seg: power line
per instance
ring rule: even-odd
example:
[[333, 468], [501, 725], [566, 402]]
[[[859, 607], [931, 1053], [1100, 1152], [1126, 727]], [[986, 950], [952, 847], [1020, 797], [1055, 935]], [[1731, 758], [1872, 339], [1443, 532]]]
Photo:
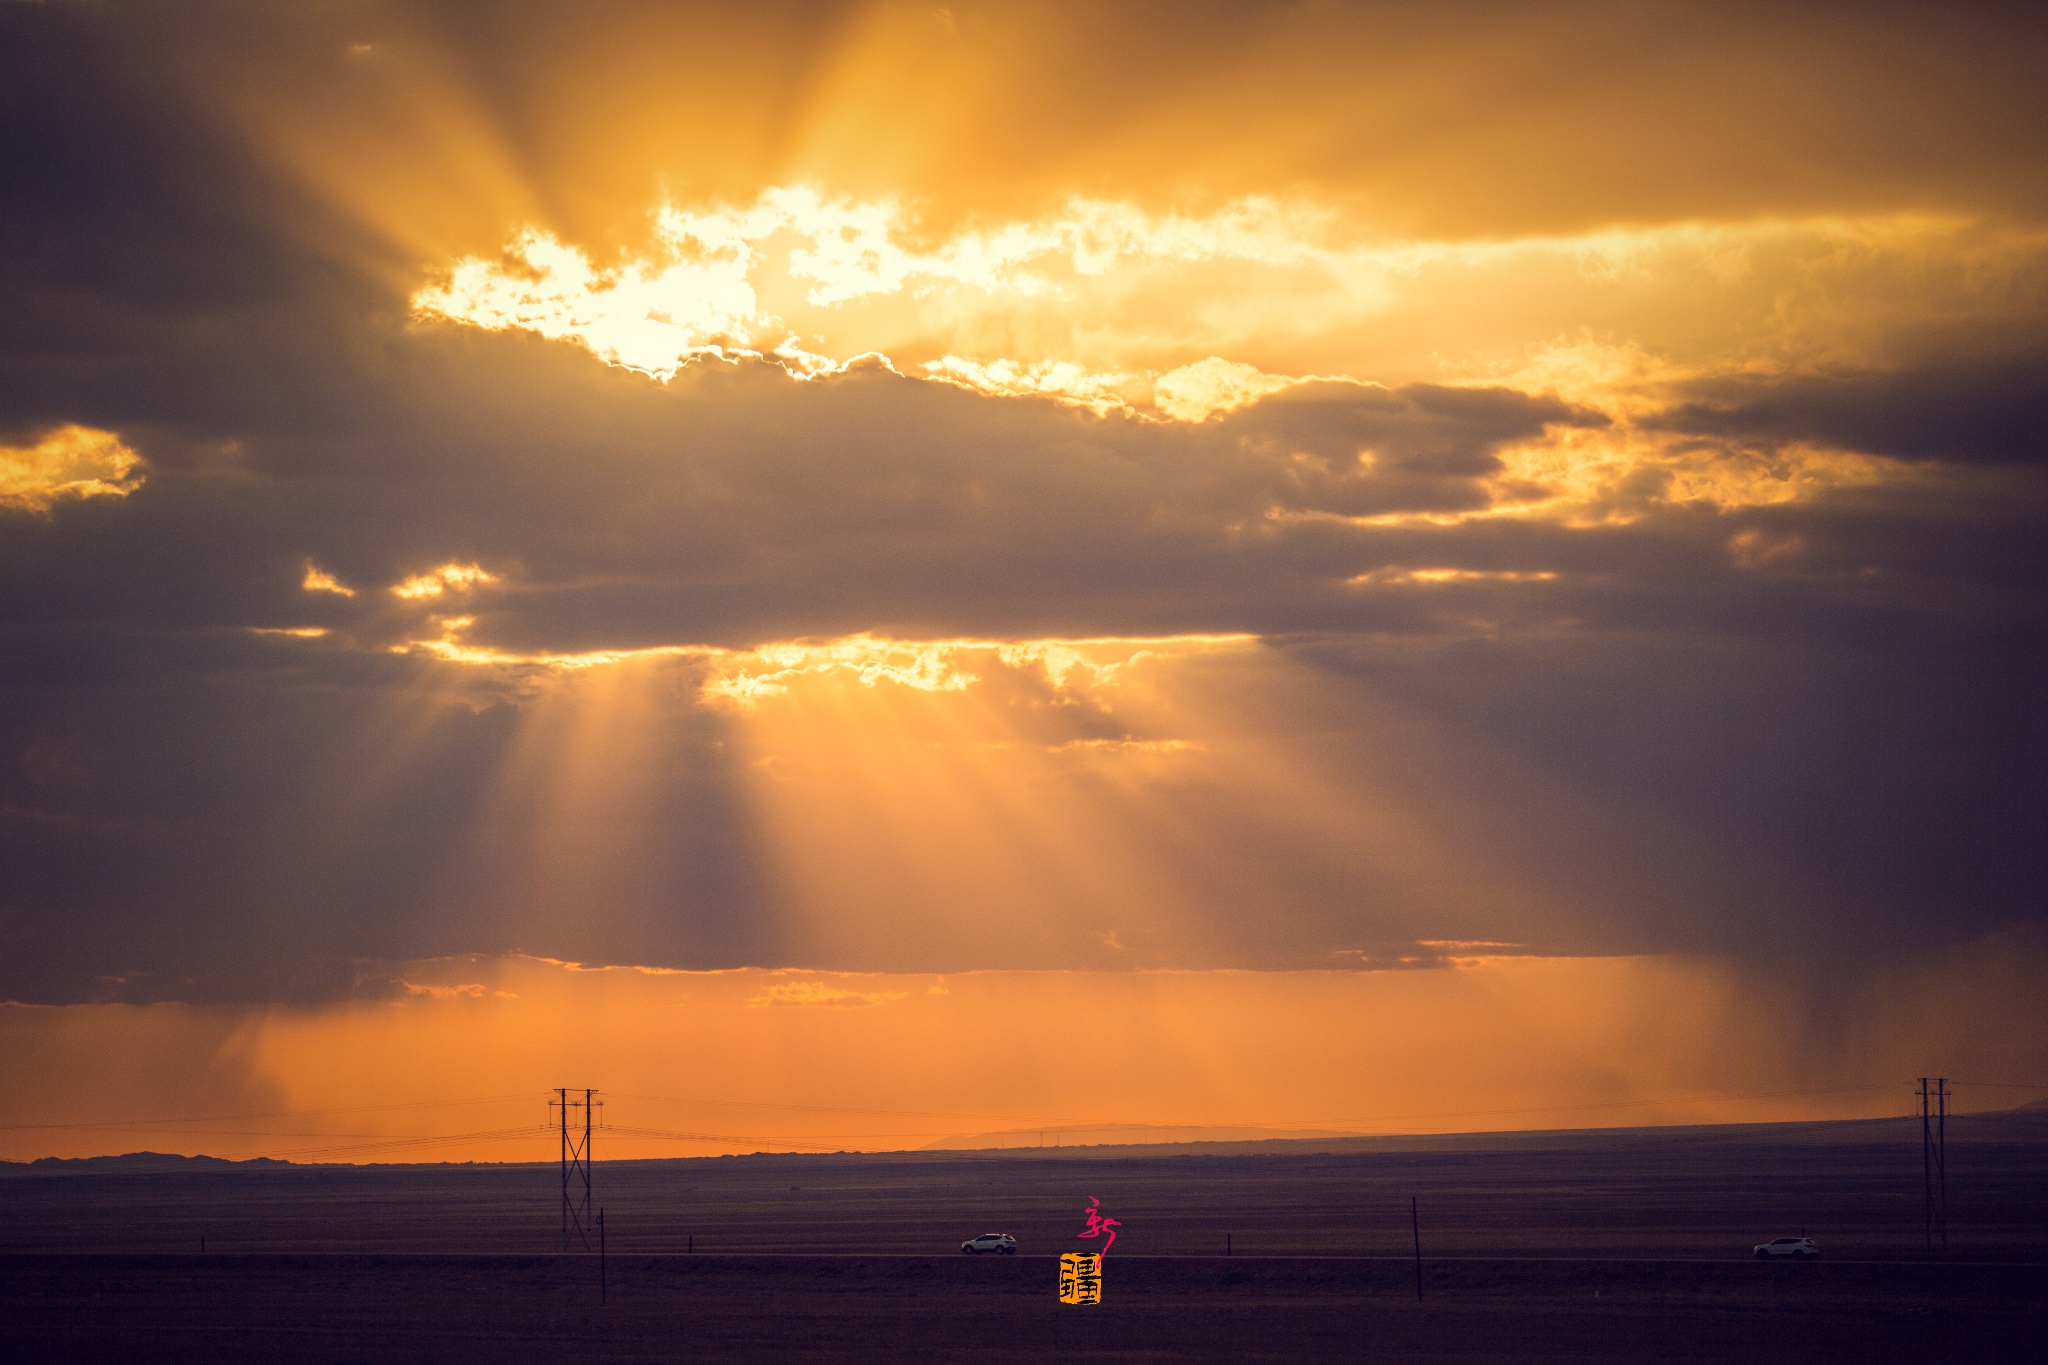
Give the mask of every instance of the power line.
[[[1367, 1118], [1324, 1118], [1262, 1121], [1258, 1126], [1283, 1127], [1322, 1124], [1366, 1124], [1422, 1118], [1477, 1117], [1529, 1113], [1577, 1112], [1690, 1103], [1703, 1103], [1855, 1093], [1894, 1089], [1906, 1082], [1894, 1081], [1852, 1086], [1714, 1095], [1667, 1097], [1576, 1104], [1380, 1115]], [[922, 1111], [711, 1099], [703, 1097], [662, 1097], [613, 1092], [616, 1097], [675, 1104], [706, 1104], [792, 1111], [995, 1120], [1054, 1126], [1055, 1121], [1043, 1115], [988, 1114], [953, 1111]], [[1073, 1121], [1059, 1126], [1080, 1127], [1148, 1126], [1097, 1121]]]
[[226, 1136], [244, 1138], [322, 1138], [380, 1140], [400, 1140], [388, 1133], [361, 1133], [322, 1131], [295, 1131], [228, 1129], [180, 1129], [153, 1134], [161, 1137]]
[[920, 1111], [747, 1101], [723, 1100], [698, 1097], [658, 1097], [613, 1091], [615, 1097], [664, 1103], [712, 1105], [772, 1109], [782, 1111], [798, 1111], [920, 1117], [985, 1119], [1029, 1123], [1041, 1122], [1044, 1116], [991, 1114], [939, 1111]]
[[[375, 1141], [290, 1150], [280, 1154], [285, 1159], [426, 1147], [463, 1142], [503, 1140], [557, 1132], [555, 1123], [517, 1128], [468, 1133], [392, 1138]], [[834, 1152], [844, 1149], [833, 1144], [777, 1134], [744, 1135], [659, 1129], [606, 1123], [605, 1131], [622, 1136], [659, 1140], [740, 1144], [773, 1143], [805, 1151]], [[1951, 1111], [1948, 1118], [1961, 1122], [2003, 1123], [2032, 1128], [2048, 1127], [2048, 1119], [2033, 1120], [2000, 1113], [1962, 1113]], [[1846, 1127], [1873, 1121], [1868, 1119], [1803, 1120], [1800, 1125], [1805, 1130]], [[898, 1134], [864, 1134], [827, 1135], [810, 1134], [811, 1140], [821, 1137], [902, 1136]], [[1711, 1137], [1690, 1140], [1706, 1141]]]
[[[1319, 1124], [1364, 1124], [1422, 1118], [1479, 1117], [1527, 1113], [1573, 1112], [1865, 1092], [1887, 1089], [1904, 1082], [1888, 1082], [1857, 1086], [1650, 1098], [1575, 1104], [1425, 1112], [1359, 1117], [1262, 1120], [1258, 1126], [1279, 1127]], [[247, 1122], [524, 1101], [530, 1098], [530, 1092], [524, 1094], [324, 1109], [304, 1109], [251, 1114], [2, 1125], [0, 1131], [51, 1131], [167, 1127], [198, 1123]], [[928, 1111], [717, 1099], [706, 1097], [664, 1097], [610, 1091], [616, 1097], [663, 1103], [716, 1105], [786, 1111], [1009, 1121], [1032, 1125], [1060, 1123], [1045, 1115], [994, 1114], [959, 1111]], [[2048, 1083], [1950, 1081], [1951, 1085], [2048, 1090]], [[1076, 1120], [1060, 1125], [1086, 1127], [1125, 1126], [1106, 1120]], [[875, 1136], [900, 1136], [917, 1134], [888, 1133]]]
[[[278, 1154], [285, 1159], [316, 1157], [356, 1153], [387, 1152], [468, 1142], [500, 1141], [558, 1132], [558, 1124], [547, 1124], [455, 1134], [405, 1136], [290, 1150]], [[618, 1135], [663, 1140], [741, 1144], [770, 1142], [807, 1151], [832, 1152], [843, 1150], [837, 1145], [777, 1134], [755, 1134], [749, 1135], [673, 1130], [607, 1123], [604, 1130]], [[2028, 1127], [2048, 1127], [2048, 1121], [2038, 1122], [1999, 1114], [1953, 1114], [1949, 1117], [1959, 1120], [2013, 1123]], [[1799, 1125], [1806, 1129], [1843, 1127], [1872, 1121], [1866, 1119], [1810, 1120]], [[898, 1136], [893, 1134], [812, 1135], [808, 1137]], [[258, 1136], [238, 1133], [234, 1136]]]
[[312, 1117], [523, 1101], [530, 1101], [532, 1093], [514, 1095], [326, 1109], [279, 1111], [261, 1114], [192, 1116], [167, 1118], [61, 1123], [0, 1125], [0, 1131], [127, 1128], [137, 1128], [203, 1122], [263, 1121], [271, 1119]]
[[[275, 1132], [191, 1128], [191, 1124], [247, 1122], [502, 1103], [529, 1098], [523, 1094], [381, 1105], [282, 1111], [257, 1114], [98, 1122], [0, 1125], [0, 1131], [49, 1131], [159, 1128], [168, 1136], [213, 1135], [251, 1138], [304, 1137], [370, 1139], [362, 1142], [336, 1143], [281, 1153], [286, 1159], [501, 1140], [547, 1130], [523, 1127], [440, 1135], [391, 1136], [351, 1133]], [[1425, 1112], [1358, 1118], [1265, 1121], [1260, 1127], [1335, 1125], [1352, 1127], [1419, 1119], [1607, 1111], [1670, 1105], [1860, 1093], [1893, 1089], [1900, 1081], [1852, 1086], [1639, 1099], [1578, 1104]], [[735, 1144], [770, 1143], [811, 1151], [841, 1150], [827, 1139], [849, 1140], [942, 1136], [932, 1131], [742, 1135], [635, 1126], [610, 1129], [620, 1135], [654, 1140]], [[662, 1097], [612, 1092], [619, 1097], [660, 1103], [717, 1105], [779, 1111], [995, 1120], [1054, 1126], [1042, 1116], [988, 1114], [959, 1111], [928, 1111], [714, 1099], [706, 1097]], [[2001, 1088], [2048, 1089], [2023, 1082], [1948, 1082], [1945, 1093], [1934, 1097], [1944, 1102], [1959, 1084]], [[1157, 1126], [1081, 1120], [1057, 1125], [1072, 1128], [1140, 1128]], [[1864, 1120], [1817, 1120], [1823, 1123], [1850, 1123]], [[1950, 1117], [1988, 1117], [1950, 1112]], [[1347, 1136], [1390, 1136], [1356, 1132]]]
[[352, 1152], [380, 1151], [449, 1144], [459, 1142], [477, 1142], [536, 1136], [550, 1131], [550, 1125], [527, 1125], [521, 1127], [457, 1134], [391, 1138], [380, 1141], [334, 1145], [289, 1151], [282, 1154], [286, 1159], [297, 1157], [313, 1157]]
[[663, 1140], [743, 1144], [748, 1143], [774, 1143], [807, 1150], [830, 1152], [844, 1150], [843, 1146], [818, 1139], [838, 1139], [842, 1145], [845, 1140], [878, 1137], [930, 1137], [931, 1133], [896, 1133], [806, 1134], [802, 1138], [784, 1134], [761, 1134], [741, 1135], [662, 1129], [606, 1123], [605, 1130], [609, 1134]]
[[753, 1142], [774, 1142], [808, 1151], [833, 1152], [842, 1149], [829, 1143], [819, 1143], [770, 1135], [757, 1137], [723, 1134], [686, 1132], [608, 1125], [607, 1131], [618, 1135], [664, 1140], [742, 1144]]
[[1650, 1107], [1668, 1105], [1870, 1092], [1896, 1089], [1906, 1082], [1893, 1081], [1854, 1086], [1717, 1095], [1665, 1097], [1577, 1104], [1381, 1115], [1368, 1118], [1330, 1118], [1272, 1121], [1263, 1126], [1303, 1126], [1311, 1124], [1364, 1124], [1426, 1118], [1480, 1117], [1520, 1114], [1575, 1112]]

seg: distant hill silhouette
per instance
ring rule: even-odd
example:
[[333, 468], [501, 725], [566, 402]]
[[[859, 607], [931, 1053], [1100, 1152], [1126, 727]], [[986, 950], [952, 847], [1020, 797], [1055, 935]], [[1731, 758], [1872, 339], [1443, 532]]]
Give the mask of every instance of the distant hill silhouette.
[[0, 1162], [0, 1174], [80, 1173], [108, 1174], [131, 1173], [156, 1173], [237, 1168], [279, 1168], [293, 1165], [287, 1160], [259, 1157], [239, 1161], [210, 1156], [189, 1156], [136, 1151], [130, 1154], [73, 1158], [43, 1157], [27, 1163]]

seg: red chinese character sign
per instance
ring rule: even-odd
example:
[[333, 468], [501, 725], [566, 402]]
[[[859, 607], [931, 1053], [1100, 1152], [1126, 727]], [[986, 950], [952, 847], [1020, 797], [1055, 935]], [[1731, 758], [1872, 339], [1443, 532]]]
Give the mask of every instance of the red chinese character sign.
[[1102, 1288], [1102, 1260], [1116, 1239], [1115, 1227], [1121, 1226], [1120, 1220], [1102, 1216], [1098, 1199], [1091, 1197], [1084, 1213], [1086, 1223], [1078, 1239], [1103, 1239], [1100, 1252], [1063, 1254], [1060, 1259], [1059, 1297], [1063, 1304], [1100, 1304]]
[[1088, 1209], [1084, 1211], [1086, 1223], [1083, 1231], [1077, 1237], [1081, 1239], [1091, 1239], [1101, 1236], [1105, 1238], [1101, 1251], [1105, 1255], [1113, 1244], [1116, 1234], [1112, 1229], [1122, 1225], [1119, 1220], [1104, 1217], [1101, 1213], [1098, 1199], [1091, 1196]]

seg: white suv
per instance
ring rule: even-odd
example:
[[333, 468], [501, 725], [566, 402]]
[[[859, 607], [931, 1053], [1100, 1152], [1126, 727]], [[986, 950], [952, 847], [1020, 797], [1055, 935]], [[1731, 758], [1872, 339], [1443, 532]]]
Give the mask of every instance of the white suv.
[[1820, 1248], [1813, 1240], [1803, 1237], [1781, 1237], [1770, 1242], [1753, 1247], [1753, 1257], [1760, 1260], [1777, 1257], [1814, 1258], [1820, 1256]]
[[988, 1253], [1011, 1255], [1015, 1254], [1017, 1243], [1011, 1235], [1004, 1233], [987, 1233], [962, 1243], [962, 1253], [973, 1255]]

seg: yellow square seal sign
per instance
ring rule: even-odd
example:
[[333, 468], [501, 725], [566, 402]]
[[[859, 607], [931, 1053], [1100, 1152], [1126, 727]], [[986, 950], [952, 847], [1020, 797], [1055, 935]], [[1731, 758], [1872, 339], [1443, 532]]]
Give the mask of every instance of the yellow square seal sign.
[[1102, 1301], [1101, 1253], [1066, 1253], [1060, 1257], [1059, 1298], [1062, 1304], [1098, 1304]]

